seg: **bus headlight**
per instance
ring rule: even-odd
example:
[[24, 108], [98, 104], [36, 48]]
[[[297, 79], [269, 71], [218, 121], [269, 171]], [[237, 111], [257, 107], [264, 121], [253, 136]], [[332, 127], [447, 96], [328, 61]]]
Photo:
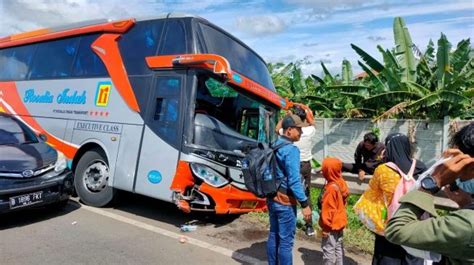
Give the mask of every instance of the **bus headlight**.
[[67, 163], [66, 158], [62, 152], [58, 151], [57, 152], [57, 160], [55, 164], [55, 168], [54, 169], [56, 173], [61, 173], [66, 169], [67, 165]]
[[202, 180], [206, 183], [214, 187], [221, 187], [229, 183], [227, 179], [219, 173], [216, 171], [205, 165], [192, 163], [191, 166], [192, 171], [196, 177], [200, 178]]

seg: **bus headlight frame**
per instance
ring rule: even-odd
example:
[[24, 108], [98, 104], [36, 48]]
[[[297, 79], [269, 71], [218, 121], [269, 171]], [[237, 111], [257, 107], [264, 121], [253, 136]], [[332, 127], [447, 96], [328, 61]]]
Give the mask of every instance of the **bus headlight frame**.
[[195, 176], [211, 186], [218, 188], [222, 187], [228, 184], [229, 182], [224, 176], [215, 170], [203, 164], [193, 163], [191, 163], [190, 166], [192, 171], [194, 175]]

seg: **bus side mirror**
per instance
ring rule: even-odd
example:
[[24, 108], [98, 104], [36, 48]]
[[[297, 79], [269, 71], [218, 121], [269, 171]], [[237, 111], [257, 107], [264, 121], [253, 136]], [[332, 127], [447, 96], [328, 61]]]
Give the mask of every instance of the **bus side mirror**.
[[181, 55], [169, 55], [155, 56], [145, 57], [146, 61], [149, 68], [154, 69], [172, 68], [178, 66], [182, 66], [198, 68], [206, 69], [216, 74], [220, 75], [224, 78], [228, 80], [231, 76], [232, 72], [229, 62], [223, 57], [218, 55], [212, 54], [185, 54]]

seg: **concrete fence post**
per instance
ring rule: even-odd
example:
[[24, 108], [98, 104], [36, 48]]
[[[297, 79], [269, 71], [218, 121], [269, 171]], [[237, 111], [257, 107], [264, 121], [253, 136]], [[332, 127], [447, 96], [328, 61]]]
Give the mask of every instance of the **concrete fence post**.
[[446, 149], [447, 151], [449, 140], [449, 116], [444, 116], [443, 123], [442, 141], [442, 150], [440, 151], [444, 152]]
[[323, 121], [323, 160], [328, 154], [328, 142], [327, 138], [328, 132], [328, 124], [327, 118], [324, 118]]

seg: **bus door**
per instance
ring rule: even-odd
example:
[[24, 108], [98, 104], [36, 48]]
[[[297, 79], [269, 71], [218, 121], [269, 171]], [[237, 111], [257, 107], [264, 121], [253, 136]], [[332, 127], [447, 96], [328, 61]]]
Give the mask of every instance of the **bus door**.
[[171, 197], [172, 193], [170, 188], [177, 166], [183, 132], [182, 131], [182, 106], [183, 89], [185, 86], [185, 71], [180, 75], [178, 70], [174, 72], [158, 73], [154, 78], [153, 86], [150, 93], [143, 134], [139, 159], [139, 164], [135, 182], [134, 191], [138, 193], [167, 201], [171, 201]]

